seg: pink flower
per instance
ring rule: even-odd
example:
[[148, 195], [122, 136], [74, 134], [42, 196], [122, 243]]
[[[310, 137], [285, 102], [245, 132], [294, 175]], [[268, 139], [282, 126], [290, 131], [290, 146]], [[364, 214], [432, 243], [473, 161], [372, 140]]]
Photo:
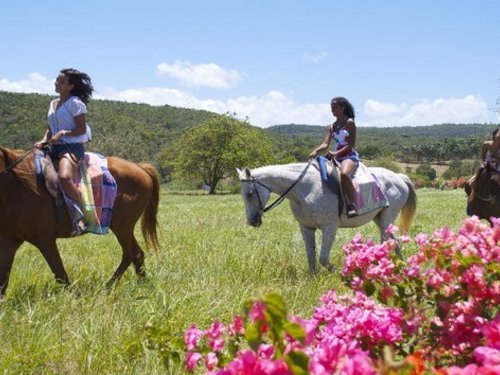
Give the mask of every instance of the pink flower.
[[190, 326], [190, 327], [185, 333], [184, 338], [187, 350], [193, 350], [197, 348], [198, 343], [200, 339], [203, 335], [203, 331], [199, 329], [194, 324]]
[[186, 355], [186, 369], [187, 371], [192, 372], [195, 368], [200, 360], [202, 359], [202, 355], [200, 353], [188, 351]]
[[233, 323], [228, 326], [228, 333], [230, 336], [239, 335], [243, 335], [245, 332], [245, 325], [243, 320], [241, 316], [237, 315], [236, 314], [233, 318]]
[[422, 233], [420, 234], [419, 234], [415, 237], [415, 241], [421, 248], [427, 245], [429, 240], [427, 235]]
[[483, 327], [482, 332], [485, 338], [487, 346], [495, 349], [500, 350], [500, 314], [498, 314], [493, 321]]
[[446, 370], [446, 374], [449, 375], [478, 375], [478, 366], [474, 364], [470, 364], [463, 368], [453, 366], [447, 369]]
[[402, 235], [400, 238], [401, 242], [405, 244], [408, 243], [412, 242], [411, 241], [411, 238], [407, 235]]
[[210, 371], [212, 370], [216, 367], [218, 363], [218, 359], [217, 354], [213, 352], [210, 352], [206, 355], [205, 360], [205, 365], [206, 369]]
[[249, 318], [254, 322], [260, 321], [265, 322], [265, 313], [266, 305], [261, 301], [256, 301], [253, 305], [249, 313]]
[[392, 237], [397, 233], [399, 232], [399, 228], [395, 225], [394, 224], [390, 224], [386, 230], [385, 229], [385, 233], [389, 236]]
[[496, 349], [492, 348], [484, 347], [478, 347], [474, 349], [474, 357], [477, 362], [484, 365], [500, 365], [500, 351]]
[[209, 336], [209, 344], [212, 349], [213, 350], [217, 352], [221, 351], [224, 345], [224, 340], [222, 336], [225, 330], [225, 325], [220, 322], [214, 322], [210, 327], [205, 333], [208, 338]]
[[272, 358], [274, 354], [274, 346], [270, 344], [263, 344], [259, 345], [257, 352], [258, 357], [268, 359], [272, 359]]

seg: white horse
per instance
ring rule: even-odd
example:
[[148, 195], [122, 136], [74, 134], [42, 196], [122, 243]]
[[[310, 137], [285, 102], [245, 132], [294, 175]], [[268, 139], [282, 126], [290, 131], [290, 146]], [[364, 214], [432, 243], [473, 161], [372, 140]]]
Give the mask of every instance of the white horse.
[[[345, 212], [339, 213], [339, 205], [341, 201], [339, 183], [334, 189], [322, 180], [318, 169], [303, 163], [294, 164], [265, 166], [251, 170], [246, 168], [238, 171], [248, 224], [257, 227], [261, 225], [263, 213], [277, 205], [285, 198], [289, 199], [292, 212], [299, 223], [306, 250], [310, 271], [316, 274], [315, 230], [320, 229], [322, 233], [322, 242], [319, 263], [331, 271], [335, 269], [329, 260], [330, 252], [338, 227], [357, 227], [365, 224], [373, 220], [380, 230], [381, 242], [389, 238], [385, 231], [396, 219], [401, 211], [400, 226], [403, 233], [407, 233], [414, 216], [416, 208], [416, 193], [410, 180], [406, 175], [398, 174], [383, 168], [367, 168], [371, 173], [375, 175], [384, 191], [389, 203], [388, 207], [380, 208], [362, 215], [347, 219]], [[281, 196], [267, 208], [266, 205], [270, 198], [272, 192]]]

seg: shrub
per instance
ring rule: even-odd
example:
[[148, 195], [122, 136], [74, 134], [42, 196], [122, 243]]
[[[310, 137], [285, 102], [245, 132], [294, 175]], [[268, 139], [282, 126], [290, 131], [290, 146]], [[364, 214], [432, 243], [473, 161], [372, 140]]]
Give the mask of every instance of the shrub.
[[402, 171], [401, 167], [392, 159], [388, 157], [384, 157], [374, 161], [370, 161], [368, 165], [371, 167], [380, 167], [388, 169], [396, 173], [401, 173]]
[[[422, 234], [416, 236], [414, 241], [419, 250], [405, 262], [395, 255], [398, 243], [394, 238], [379, 245], [363, 240], [359, 234], [345, 247], [344, 281], [354, 294], [339, 296], [333, 289], [325, 294], [309, 319], [292, 316], [288, 313], [285, 303], [278, 295], [269, 295], [259, 300], [246, 303], [242, 316], [235, 316], [230, 324], [215, 322], [205, 331], [193, 325], [184, 334], [186, 371], [193, 371], [201, 365], [210, 374], [424, 374], [499, 373], [500, 367], [500, 219], [494, 219], [492, 228], [474, 217], [466, 219], [457, 234], [444, 227], [429, 236]], [[164, 356], [178, 359], [180, 351], [172, 340], [159, 347]], [[391, 225], [387, 233], [393, 238], [397, 228]], [[410, 238], [403, 237], [402, 244], [411, 242]]]
[[420, 175], [426, 176], [430, 181], [435, 180], [437, 174], [436, 170], [429, 165], [427, 164], [420, 164], [416, 169], [416, 173]]

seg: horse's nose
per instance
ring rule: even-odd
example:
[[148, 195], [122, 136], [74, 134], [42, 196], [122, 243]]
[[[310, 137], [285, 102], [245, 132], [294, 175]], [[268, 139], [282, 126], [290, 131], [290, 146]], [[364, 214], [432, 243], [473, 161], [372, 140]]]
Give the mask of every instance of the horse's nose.
[[249, 226], [258, 227], [262, 224], [261, 215], [257, 215], [253, 217], [248, 221]]

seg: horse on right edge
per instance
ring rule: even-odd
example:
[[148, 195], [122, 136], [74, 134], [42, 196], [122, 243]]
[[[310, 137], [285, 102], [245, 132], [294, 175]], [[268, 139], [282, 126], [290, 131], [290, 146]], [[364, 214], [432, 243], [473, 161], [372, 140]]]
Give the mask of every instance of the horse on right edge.
[[467, 215], [475, 215], [482, 219], [485, 219], [491, 222], [490, 217], [500, 217], [500, 188], [493, 177], [496, 172], [487, 166], [484, 166], [479, 168], [472, 183], [467, 183], [464, 188], [467, 195]]

